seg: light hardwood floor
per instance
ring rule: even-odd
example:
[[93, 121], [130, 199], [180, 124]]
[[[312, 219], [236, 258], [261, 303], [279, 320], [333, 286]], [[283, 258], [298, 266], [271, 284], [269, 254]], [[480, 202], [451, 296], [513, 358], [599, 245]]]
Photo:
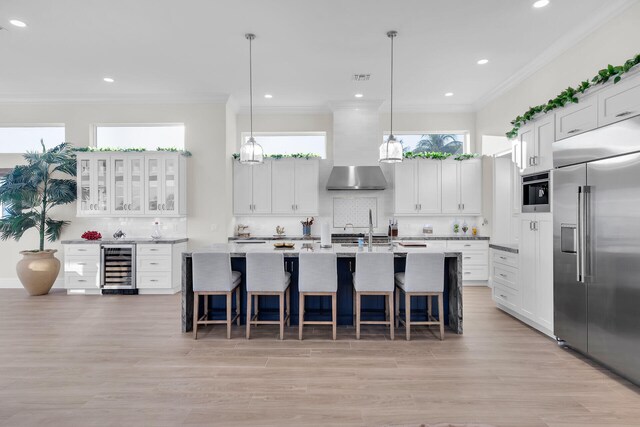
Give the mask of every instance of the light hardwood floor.
[[330, 327], [305, 328], [305, 341], [297, 341], [297, 327], [288, 327], [285, 341], [278, 340], [278, 327], [268, 326], [253, 328], [251, 341], [244, 340], [244, 327], [233, 327], [233, 340], [227, 340], [225, 326], [203, 328], [198, 340], [180, 332], [180, 296], [68, 296], [60, 292], [42, 297], [28, 297], [23, 290], [0, 290], [0, 426], [12, 426], [253, 425], [410, 425], [448, 423], [482, 423], [499, 426], [638, 426], [640, 422], [640, 396], [638, 388], [568, 350], [558, 348], [555, 343], [493, 307], [488, 288], [464, 288], [464, 336], [448, 332], [443, 342], [420, 326], [412, 330], [412, 342], [405, 342], [400, 328], [393, 343], [387, 338], [388, 328], [380, 326], [363, 327], [362, 341], [355, 341], [353, 328], [338, 328], [338, 341], [332, 341]]

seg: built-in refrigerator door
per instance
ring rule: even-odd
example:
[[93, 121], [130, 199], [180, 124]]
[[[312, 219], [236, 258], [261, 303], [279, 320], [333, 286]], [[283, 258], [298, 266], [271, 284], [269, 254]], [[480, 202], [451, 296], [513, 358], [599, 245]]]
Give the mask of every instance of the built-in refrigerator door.
[[582, 164], [554, 170], [552, 192], [554, 212], [553, 238], [554, 252], [554, 334], [570, 346], [582, 352], [587, 352], [587, 301], [586, 286], [584, 278], [580, 276], [579, 251], [580, 244], [579, 239], [579, 209], [582, 198], [580, 192], [586, 185], [586, 166]]
[[587, 182], [591, 191], [587, 201], [591, 213], [587, 231], [591, 242], [590, 277], [588, 288], [588, 350], [590, 355], [637, 383], [640, 383], [640, 173], [640, 154], [636, 153], [589, 163], [587, 167]]

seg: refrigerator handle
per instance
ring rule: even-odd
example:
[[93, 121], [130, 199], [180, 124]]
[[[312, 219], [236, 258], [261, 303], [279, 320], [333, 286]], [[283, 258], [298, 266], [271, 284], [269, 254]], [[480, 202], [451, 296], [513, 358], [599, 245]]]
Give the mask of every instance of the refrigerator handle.
[[580, 283], [584, 283], [584, 278], [582, 275], [582, 266], [583, 260], [582, 256], [583, 252], [583, 214], [582, 191], [583, 186], [578, 186], [577, 197], [577, 219], [576, 223], [577, 231], [577, 248], [576, 253], [577, 257], [576, 266], [576, 281]]
[[590, 239], [590, 224], [589, 220], [590, 216], [590, 200], [591, 186], [586, 185], [582, 187], [582, 231], [581, 254], [581, 269], [582, 282], [586, 284], [586, 276], [591, 273], [589, 271], [590, 261], [589, 263], [590, 258], [588, 250], [591, 244]]

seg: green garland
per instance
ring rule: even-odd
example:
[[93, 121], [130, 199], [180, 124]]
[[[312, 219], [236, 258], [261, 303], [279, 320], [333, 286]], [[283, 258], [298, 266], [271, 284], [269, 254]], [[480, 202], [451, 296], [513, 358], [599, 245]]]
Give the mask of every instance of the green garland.
[[453, 159], [459, 161], [471, 159], [479, 156], [480, 155], [475, 153], [463, 154], [459, 154], [455, 155], [451, 153], [439, 152], [419, 152], [415, 153], [410, 151], [404, 153], [404, 158], [409, 159], [425, 159], [444, 160], [448, 158], [453, 156]]
[[[268, 158], [277, 159], [290, 158], [307, 159], [307, 160], [311, 159], [320, 158], [320, 156], [316, 154], [312, 153], [294, 153], [290, 154], [280, 154], [266, 155], [263, 157]], [[239, 160], [241, 154], [237, 153], [233, 153], [231, 157], [235, 160]]]
[[[148, 151], [144, 148], [135, 148], [101, 147], [74, 147], [71, 151], [78, 152], [145, 152]], [[173, 147], [157, 147], [155, 151], [164, 152], [173, 152], [178, 153], [185, 157], [191, 157], [192, 153], [188, 150], [184, 150]]]
[[619, 82], [624, 74], [640, 63], [640, 53], [633, 58], [628, 60], [622, 66], [613, 66], [609, 64], [607, 67], [599, 71], [597, 75], [590, 80], [583, 81], [575, 88], [569, 87], [559, 94], [556, 98], [549, 100], [546, 104], [542, 104], [534, 107], [530, 107], [524, 114], [515, 118], [511, 123], [513, 126], [512, 130], [505, 134], [510, 139], [516, 138], [522, 125], [533, 119], [536, 114], [543, 113], [547, 113], [555, 109], [564, 107], [565, 105], [579, 102], [578, 93], [582, 94], [588, 89], [594, 86], [605, 83], [613, 78], [614, 85]]

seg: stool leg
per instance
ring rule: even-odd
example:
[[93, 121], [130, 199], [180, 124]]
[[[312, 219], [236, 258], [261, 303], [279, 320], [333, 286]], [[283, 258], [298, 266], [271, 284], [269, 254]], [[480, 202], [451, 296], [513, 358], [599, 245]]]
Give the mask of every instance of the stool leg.
[[384, 298], [385, 306], [385, 321], [388, 317], [389, 319], [389, 307], [390, 299], [385, 296]]
[[234, 291], [230, 291], [226, 293], [226, 313], [227, 335], [227, 339], [231, 338], [232, 313], [232, 292]]
[[205, 316], [205, 320], [209, 320], [209, 295], [204, 295], [204, 310], [203, 315]]
[[405, 291], [405, 318], [406, 326], [405, 324], [406, 330], [406, 340], [410, 342], [410, 331], [411, 309], [411, 298], [409, 293]]
[[395, 327], [398, 328], [399, 326], [400, 306], [400, 290], [397, 286], [395, 289], [395, 320]]
[[303, 292], [299, 292], [299, 340], [303, 340], [303, 332], [304, 312], [304, 294]]
[[356, 292], [355, 287], [353, 287], [352, 298], [352, 312], [353, 314], [352, 323], [353, 321], [355, 326], [356, 312]]
[[280, 340], [284, 340], [284, 330], [285, 318], [284, 320], [285, 312], [284, 308], [285, 300], [285, 296], [283, 291], [279, 295], [279, 316], [280, 336]]
[[194, 292], [193, 316], [193, 332], [194, 340], [197, 340], [198, 318], [198, 313], [199, 303], [198, 298], [199, 294], [196, 292]]
[[430, 295], [428, 295], [427, 298], [427, 312], [428, 316], [427, 320], [429, 321], [431, 319], [432, 315], [432, 303], [433, 297]]
[[247, 298], [246, 319], [246, 339], [250, 339], [251, 314], [252, 306], [252, 294], [251, 292], [247, 292]]
[[356, 292], [356, 297], [355, 301], [356, 307], [355, 314], [356, 312], [356, 339], [360, 340], [360, 327], [361, 315], [360, 311], [361, 305], [361, 297], [360, 292]]
[[390, 340], [394, 340], [395, 327], [394, 322], [394, 307], [392, 299], [393, 299], [393, 292], [388, 292], [390, 293], [387, 295], [389, 311], [390, 318], [389, 316], [390, 336]]
[[286, 322], [287, 326], [290, 326], [291, 316], [290, 317], [291, 311], [291, 307], [290, 288], [291, 290], [290, 285], [286, 290], [286, 318]]
[[[259, 297], [260, 296], [256, 295], [254, 297], [254, 303], [255, 309], [254, 307], [256, 318], [257, 319], [258, 319], [259, 307]], [[259, 325], [255, 325], [256, 327]]]
[[334, 342], [336, 340], [337, 318], [337, 292], [333, 292], [332, 295], [332, 326], [333, 338]]
[[438, 296], [438, 304], [439, 316], [440, 336], [440, 340], [444, 340], [444, 318], [443, 299], [443, 295], [441, 292]]
[[240, 326], [241, 322], [241, 317], [240, 319], [241, 313], [241, 297], [240, 286], [236, 286], [236, 322], [237, 326]]

